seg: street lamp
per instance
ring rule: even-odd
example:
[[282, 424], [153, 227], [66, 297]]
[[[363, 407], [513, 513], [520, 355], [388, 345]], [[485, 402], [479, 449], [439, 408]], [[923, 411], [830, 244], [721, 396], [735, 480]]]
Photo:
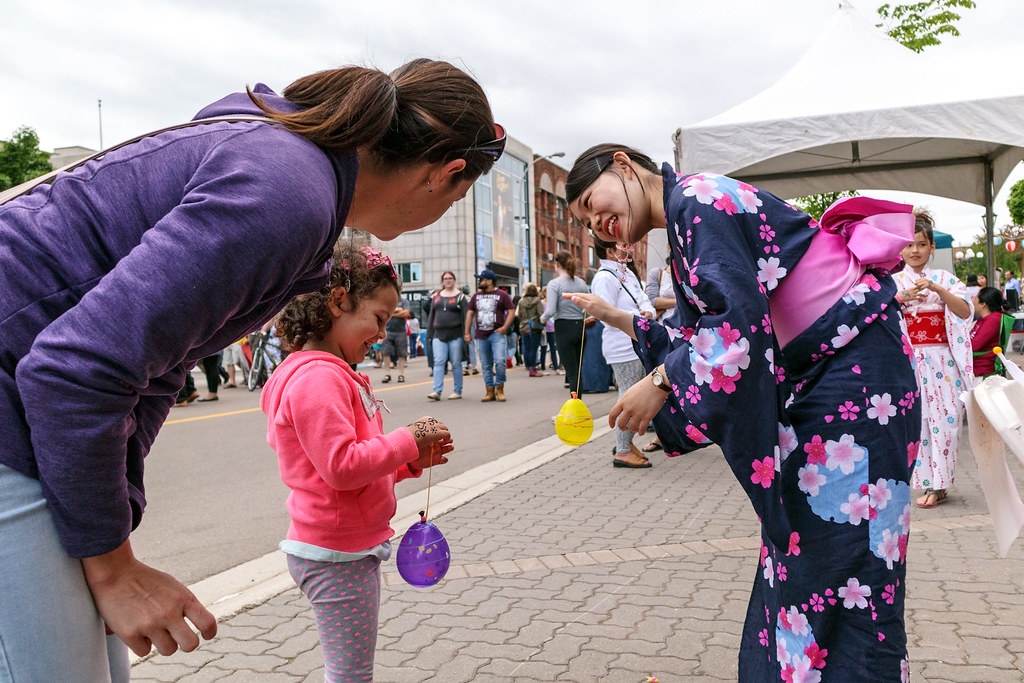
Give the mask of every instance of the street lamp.
[[537, 156], [524, 167], [522, 180], [525, 196], [526, 219], [523, 224], [523, 239], [526, 247], [524, 255], [526, 256], [525, 279], [520, 283], [521, 287], [528, 281], [532, 281], [533, 254], [534, 250], [531, 241], [530, 218], [533, 214], [531, 210], [532, 186], [529, 182], [530, 171], [537, 162], [546, 159], [565, 157], [565, 152], [556, 152], [547, 155]]

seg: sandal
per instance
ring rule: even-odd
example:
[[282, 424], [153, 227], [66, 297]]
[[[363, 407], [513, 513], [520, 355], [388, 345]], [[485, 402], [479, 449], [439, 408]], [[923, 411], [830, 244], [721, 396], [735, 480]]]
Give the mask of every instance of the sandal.
[[391, 375], [387, 373], [381, 380], [382, 383], [389, 383], [391, 380]]
[[644, 453], [652, 453], [663, 449], [662, 445], [656, 441], [652, 441], [640, 450]]
[[404, 383], [405, 381], [404, 375], [400, 375], [402, 374], [398, 375], [397, 380], [400, 383]]
[[[624, 459], [617, 457], [613, 457], [613, 467], [620, 468], [651, 468], [652, 464], [648, 460], [641, 458], [637, 460]], [[629, 458], [636, 457], [629, 453], [621, 454]]]
[[915, 501], [915, 505], [920, 508], [927, 509], [933, 508], [946, 502], [947, 498], [947, 492], [943, 489], [936, 490], [926, 489], [924, 495], [919, 500]]

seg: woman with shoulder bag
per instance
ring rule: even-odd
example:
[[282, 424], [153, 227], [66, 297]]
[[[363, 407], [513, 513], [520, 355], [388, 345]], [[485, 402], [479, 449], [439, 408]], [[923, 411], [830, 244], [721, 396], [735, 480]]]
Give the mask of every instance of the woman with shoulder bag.
[[538, 287], [533, 283], [528, 283], [524, 290], [524, 294], [519, 303], [517, 312], [520, 323], [520, 332], [522, 341], [524, 364], [527, 365], [529, 377], [544, 376], [543, 368], [537, 369], [540, 340], [545, 325], [541, 321], [541, 317], [544, 312], [544, 308], [539, 295]]

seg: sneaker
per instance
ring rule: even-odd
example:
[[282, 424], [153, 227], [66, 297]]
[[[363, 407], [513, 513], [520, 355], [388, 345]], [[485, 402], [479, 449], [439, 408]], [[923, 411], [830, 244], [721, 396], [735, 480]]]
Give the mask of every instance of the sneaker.
[[434, 392], [427, 395], [427, 399], [434, 401], [439, 401], [441, 400], [441, 396], [438, 392]]
[[462, 399], [462, 395], [458, 393], [454, 393], [449, 396], [447, 400], [458, 400]]

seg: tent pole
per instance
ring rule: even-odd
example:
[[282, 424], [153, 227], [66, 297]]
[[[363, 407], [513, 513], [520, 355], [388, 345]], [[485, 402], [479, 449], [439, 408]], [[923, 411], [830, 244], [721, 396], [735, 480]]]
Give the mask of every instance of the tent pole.
[[672, 137], [674, 150], [675, 171], [678, 173], [682, 173], [681, 164], [681, 157], [682, 153], [681, 146], [681, 141], [682, 129], [678, 128]]
[[994, 234], [994, 214], [993, 210], [994, 200], [994, 172], [991, 158], [985, 160], [984, 188], [985, 198], [986, 265], [986, 273], [990, 286], [996, 286], [995, 273]]

